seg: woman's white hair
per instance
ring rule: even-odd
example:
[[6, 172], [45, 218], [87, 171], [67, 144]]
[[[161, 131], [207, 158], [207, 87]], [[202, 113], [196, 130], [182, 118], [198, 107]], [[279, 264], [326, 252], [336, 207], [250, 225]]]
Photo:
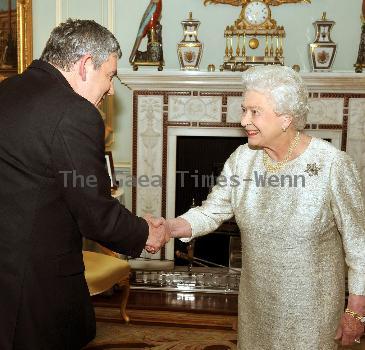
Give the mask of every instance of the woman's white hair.
[[309, 108], [308, 101], [308, 91], [301, 77], [292, 69], [290, 67], [274, 65], [268, 66], [255, 66], [248, 69], [243, 75], [242, 79], [244, 87], [244, 95], [248, 91], [253, 90], [262, 93], [271, 98], [274, 105], [274, 111], [278, 114], [287, 114], [293, 117], [294, 126], [297, 130], [301, 130], [305, 128]]

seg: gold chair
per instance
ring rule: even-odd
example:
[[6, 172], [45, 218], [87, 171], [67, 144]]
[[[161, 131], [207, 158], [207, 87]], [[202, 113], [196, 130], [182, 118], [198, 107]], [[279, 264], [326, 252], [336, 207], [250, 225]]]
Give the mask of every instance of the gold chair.
[[85, 268], [85, 276], [89, 291], [91, 296], [102, 293], [110, 289], [116, 284], [121, 288], [122, 296], [120, 311], [122, 318], [125, 322], [129, 322], [129, 318], [126, 313], [126, 308], [130, 287], [129, 283], [130, 267], [127, 261], [119, 259], [116, 254], [107, 248], [101, 247], [102, 251], [106, 254], [89, 251], [83, 251], [83, 257]]

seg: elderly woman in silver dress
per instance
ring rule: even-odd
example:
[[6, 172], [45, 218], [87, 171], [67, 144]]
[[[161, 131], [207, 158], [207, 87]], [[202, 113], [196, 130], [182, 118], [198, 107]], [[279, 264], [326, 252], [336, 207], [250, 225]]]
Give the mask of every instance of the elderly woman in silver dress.
[[[251, 68], [243, 74], [244, 94], [242, 105], [242, 125], [248, 137], [248, 143], [239, 147], [227, 160], [221, 175], [227, 179], [227, 186], [216, 185], [202, 206], [194, 208], [178, 218], [168, 220], [172, 236], [188, 240], [211, 232], [218, 228], [222, 222], [234, 216], [241, 232], [242, 248], [242, 267], [239, 299], [238, 346], [240, 350], [337, 350], [338, 344], [349, 345], [359, 341], [364, 329], [361, 319], [365, 312], [365, 214], [359, 175], [353, 162], [347, 154], [338, 150], [328, 142], [309, 136], [303, 132], [308, 111], [307, 91], [300, 76], [288, 67], [268, 66]], [[344, 312], [345, 292], [345, 272], [348, 268], [348, 283], [349, 295], [347, 308]]]

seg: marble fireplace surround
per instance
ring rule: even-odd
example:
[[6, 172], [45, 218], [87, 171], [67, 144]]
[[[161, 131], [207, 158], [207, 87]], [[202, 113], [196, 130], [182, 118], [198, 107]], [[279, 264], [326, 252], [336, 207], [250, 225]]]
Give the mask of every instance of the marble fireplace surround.
[[[241, 72], [223, 72], [137, 71], [123, 70], [118, 73], [122, 83], [133, 91], [133, 176], [139, 179], [144, 175], [146, 176], [141, 185], [133, 188], [132, 199], [132, 210], [139, 216], [149, 212], [157, 216], [174, 217], [175, 209], [176, 153], [177, 136], [237, 136], [244, 135], [240, 126], [241, 80]], [[365, 75], [353, 73], [303, 73], [302, 76], [308, 87], [311, 108], [306, 131], [313, 136], [331, 139], [335, 146], [348, 152], [356, 161], [365, 185]], [[173, 260], [174, 256], [173, 239], [162, 252], [152, 256], [145, 252], [141, 256], [160, 260], [166, 259]], [[161, 179], [161, 187], [156, 185]]]

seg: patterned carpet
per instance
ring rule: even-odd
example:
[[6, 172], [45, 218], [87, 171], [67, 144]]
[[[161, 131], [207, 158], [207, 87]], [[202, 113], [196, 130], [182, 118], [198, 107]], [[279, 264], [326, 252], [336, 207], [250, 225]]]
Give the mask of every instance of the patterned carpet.
[[161, 326], [151, 325], [140, 325], [104, 322], [97, 322], [97, 334], [95, 339], [84, 350], [115, 350], [126, 349], [130, 350], [139, 349], [168, 350], [237, 350], [236, 346], [237, 336], [235, 331], [227, 330], [204, 329]]
[[[120, 320], [119, 308], [100, 306], [95, 306], [95, 310], [97, 319], [97, 327], [96, 338], [82, 350], [131, 350], [142, 349], [165, 350], [237, 350], [237, 332], [231, 329], [233, 321], [237, 318], [228, 316], [222, 316], [224, 322], [214, 314], [208, 316], [192, 313], [187, 316], [182, 312], [147, 310], [127, 310], [132, 321], [129, 325]], [[365, 336], [361, 340], [361, 344], [357, 344], [350, 347], [343, 348], [339, 346], [339, 350], [365, 350]]]
[[[96, 338], [83, 350], [122, 350], [150, 349], [157, 350], [236, 350], [237, 336], [235, 331], [181, 327], [175, 327], [148, 325], [140, 325], [106, 322], [97, 322], [97, 333]], [[347, 348], [346, 350], [365, 350], [365, 338], [362, 338], [362, 344]], [[339, 350], [345, 349], [340, 347]]]

